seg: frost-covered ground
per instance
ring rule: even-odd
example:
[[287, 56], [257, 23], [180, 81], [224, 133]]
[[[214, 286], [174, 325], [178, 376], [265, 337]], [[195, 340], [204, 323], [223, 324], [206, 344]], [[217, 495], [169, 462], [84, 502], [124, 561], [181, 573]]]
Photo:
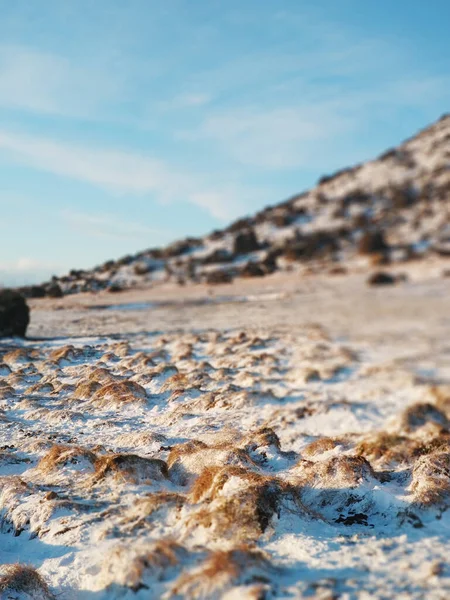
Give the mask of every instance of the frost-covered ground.
[[[409, 282], [392, 288], [370, 289], [357, 277], [318, 279], [274, 278], [217, 289], [212, 296], [202, 287], [187, 291], [168, 288], [164, 291], [34, 302], [29, 341], [8, 340], [0, 342], [0, 598], [108, 599], [113, 598], [321, 598], [448, 598], [450, 594], [450, 515], [450, 356], [449, 279], [429, 275], [411, 272]], [[9, 567], [17, 563], [36, 569]]]

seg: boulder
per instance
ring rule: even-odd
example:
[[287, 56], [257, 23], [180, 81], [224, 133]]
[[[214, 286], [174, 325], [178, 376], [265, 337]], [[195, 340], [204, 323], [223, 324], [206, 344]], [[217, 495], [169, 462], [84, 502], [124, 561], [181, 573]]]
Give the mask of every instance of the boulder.
[[218, 270], [210, 271], [206, 274], [206, 283], [212, 285], [227, 283], [231, 283], [233, 280], [233, 274], [230, 270], [219, 269]]
[[366, 231], [361, 238], [358, 245], [358, 250], [360, 254], [367, 254], [384, 253], [388, 251], [389, 247], [385, 240], [383, 232], [380, 230], [375, 230], [373, 231]]
[[235, 237], [233, 245], [233, 254], [237, 255], [250, 253], [255, 251], [259, 249], [260, 245], [253, 229], [249, 229], [238, 233]]
[[55, 298], [60, 298], [64, 295], [62, 290], [59, 284], [55, 282], [50, 282], [50, 283], [46, 285], [45, 290], [46, 288], [46, 294], [48, 297]]
[[391, 285], [396, 283], [396, 277], [386, 272], [380, 272], [376, 272], [371, 275], [367, 280], [367, 284], [372, 286], [383, 285]]
[[262, 277], [266, 275], [266, 271], [261, 264], [256, 262], [250, 261], [244, 266], [240, 272], [241, 277], [248, 277], [246, 278], [255, 277]]
[[26, 331], [29, 321], [29, 309], [25, 299], [19, 292], [13, 290], [5, 289], [0, 291], [0, 337], [5, 337], [14, 336], [25, 337]]

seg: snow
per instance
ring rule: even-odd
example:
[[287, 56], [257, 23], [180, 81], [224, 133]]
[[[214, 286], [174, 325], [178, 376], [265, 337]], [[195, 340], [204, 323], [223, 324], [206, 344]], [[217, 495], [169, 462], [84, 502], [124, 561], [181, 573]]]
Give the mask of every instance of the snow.
[[[358, 456], [359, 443], [369, 444], [380, 432], [404, 436], [414, 445], [444, 435], [431, 422], [413, 432], [404, 430], [404, 410], [419, 403], [437, 403], [432, 387], [450, 380], [446, 344], [450, 322], [443, 320], [449, 281], [419, 281], [369, 297], [350, 280], [344, 284], [310, 284], [309, 294], [293, 292], [294, 276], [290, 285], [243, 285], [226, 299], [217, 294], [215, 304], [192, 301], [183, 308], [184, 326], [172, 325], [180, 308], [173, 295], [162, 302], [151, 297], [97, 311], [66, 308], [50, 313], [43, 304], [34, 311], [33, 331], [56, 333], [63, 322], [68, 333], [48, 340], [4, 340], [0, 345], [9, 367], [1, 372], [0, 393], [8, 384], [14, 393], [1, 395], [0, 508], [1, 512], [0, 563], [32, 564], [60, 599], [156, 598], [251, 598], [262, 590], [273, 598], [333, 597], [352, 598], [445, 598], [450, 593], [450, 572], [446, 564], [450, 547], [447, 491], [442, 501], [423, 505], [420, 500], [435, 476], [426, 455], [411, 486], [415, 456], [396, 464]], [[132, 385], [103, 401], [76, 398], [76, 386], [90, 377], [92, 382], [133, 382], [146, 391]], [[338, 339], [317, 323], [343, 310], [340, 302], [353, 293], [353, 329], [344, 326], [351, 339]], [[265, 553], [236, 567], [214, 553], [235, 552], [247, 545]], [[375, 316], [371, 325], [357, 309], [369, 301]], [[384, 315], [387, 305], [400, 307], [395, 327]], [[329, 438], [333, 446], [309, 452], [310, 443]], [[252, 510], [259, 505], [267, 518], [262, 528]], [[208, 569], [218, 559], [220, 576], [210, 577]], [[160, 331], [146, 332], [154, 313]], [[446, 491], [449, 477], [441, 473], [436, 481]], [[204, 478], [202, 495], [193, 496], [199, 478]], [[223, 522], [228, 510], [237, 511], [230, 522]], [[301, 316], [306, 309], [316, 324]], [[257, 309], [260, 323], [250, 321]], [[63, 448], [49, 456], [53, 445]]]

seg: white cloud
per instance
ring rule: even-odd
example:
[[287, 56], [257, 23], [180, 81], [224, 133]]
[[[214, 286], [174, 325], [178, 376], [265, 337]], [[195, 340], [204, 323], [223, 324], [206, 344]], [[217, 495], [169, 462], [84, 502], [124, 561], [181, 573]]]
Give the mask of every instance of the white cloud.
[[41, 282], [53, 275], [63, 272], [64, 267], [55, 263], [40, 261], [30, 257], [22, 257], [14, 261], [0, 263], [0, 286], [3, 285], [17, 286], [32, 283]]
[[394, 113], [406, 106], [413, 108], [425, 107], [434, 100], [446, 97], [450, 88], [450, 77], [429, 77], [423, 78], [405, 78], [393, 82], [387, 81], [382, 84], [364, 89], [343, 90], [323, 87], [322, 92], [314, 86], [305, 87], [303, 96], [298, 102], [266, 107], [256, 104], [223, 109], [207, 116], [196, 130], [180, 132], [180, 137], [192, 140], [205, 140], [241, 164], [267, 169], [317, 168], [338, 156], [343, 164], [352, 157], [343, 155], [341, 148], [343, 140], [350, 140], [353, 134], [363, 130], [366, 123], [375, 118], [383, 118], [388, 122]]
[[127, 194], [153, 194], [160, 202], [170, 202], [176, 200], [189, 202], [204, 209], [217, 219], [225, 220], [235, 216], [238, 207], [236, 197], [242, 190], [236, 189], [232, 191], [227, 187], [227, 197], [221, 200], [220, 184], [211, 177], [207, 180], [202, 176], [184, 172], [169, 165], [164, 162], [142, 154], [130, 152], [68, 144], [49, 139], [0, 130], [0, 150], [6, 150], [8, 160], [59, 175], [86, 182], [113, 192]]
[[105, 237], [131, 239], [142, 236], [161, 236], [166, 237], [174, 234], [172, 232], [159, 228], [155, 228], [149, 227], [144, 224], [123, 220], [120, 216], [111, 214], [95, 214], [70, 210], [66, 210], [62, 212], [63, 219], [74, 228], [98, 237]]
[[2, 45], [0, 49], [0, 106], [40, 113], [45, 113], [66, 116], [77, 116], [86, 117], [99, 112], [103, 105], [120, 94], [121, 84], [111, 72], [93, 64], [84, 62], [75, 63], [65, 57], [22, 46]]

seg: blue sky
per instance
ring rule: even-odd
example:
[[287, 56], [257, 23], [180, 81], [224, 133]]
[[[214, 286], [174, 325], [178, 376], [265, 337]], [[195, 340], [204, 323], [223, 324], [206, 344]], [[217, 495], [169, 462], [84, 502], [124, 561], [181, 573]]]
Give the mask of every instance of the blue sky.
[[375, 156], [450, 110], [449, 34], [450, 4], [447, 0], [383, 0], [362, 2], [358, 0], [127, 0], [0, 0], [0, 282], [19, 283], [36, 280], [77, 267], [91, 267], [103, 261], [189, 235], [201, 235], [239, 216], [284, 199], [315, 184], [320, 175]]

